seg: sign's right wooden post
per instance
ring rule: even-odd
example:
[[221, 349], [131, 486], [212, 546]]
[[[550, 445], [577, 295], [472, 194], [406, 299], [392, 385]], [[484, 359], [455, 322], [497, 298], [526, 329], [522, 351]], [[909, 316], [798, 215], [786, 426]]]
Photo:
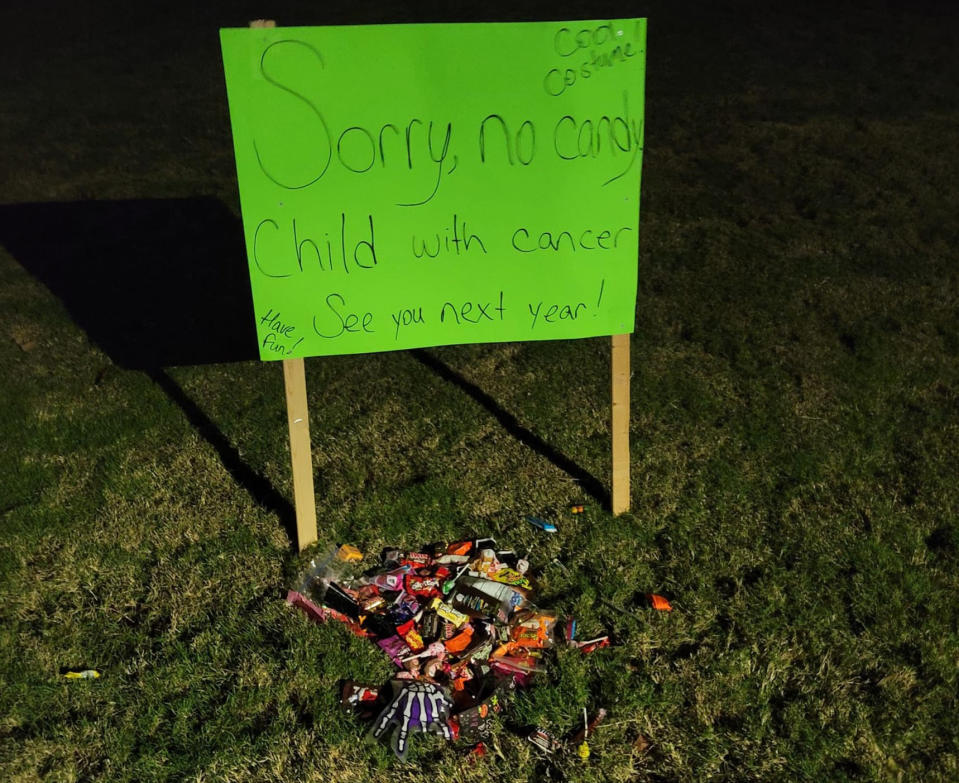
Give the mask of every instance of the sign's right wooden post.
[[611, 366], [611, 382], [612, 412], [611, 416], [612, 446], [612, 476], [611, 511], [615, 515], [628, 511], [630, 507], [630, 461], [629, 442], [630, 402], [630, 334], [612, 335]]

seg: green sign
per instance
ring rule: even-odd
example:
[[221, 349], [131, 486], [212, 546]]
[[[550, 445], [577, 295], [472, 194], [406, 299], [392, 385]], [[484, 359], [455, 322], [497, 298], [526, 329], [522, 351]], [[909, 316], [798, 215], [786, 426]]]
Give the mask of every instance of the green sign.
[[644, 132], [645, 18], [603, 21], [223, 29], [221, 36], [246, 243], [261, 358], [270, 359], [381, 351], [448, 344], [589, 337], [632, 332], [635, 314], [640, 180]]

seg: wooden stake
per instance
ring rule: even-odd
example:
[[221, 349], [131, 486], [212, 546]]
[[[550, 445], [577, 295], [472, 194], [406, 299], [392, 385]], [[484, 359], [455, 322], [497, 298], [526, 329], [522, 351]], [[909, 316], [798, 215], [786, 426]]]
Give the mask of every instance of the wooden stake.
[[630, 509], [630, 464], [629, 441], [630, 407], [630, 334], [612, 335], [611, 379], [612, 415], [611, 427], [612, 431], [612, 511], [615, 516]]
[[283, 366], [287, 405], [297, 533], [297, 545], [300, 552], [317, 539], [317, 529], [309, 425], [304, 358], [283, 360]]
[[[317, 540], [316, 510], [313, 480], [308, 405], [307, 401], [304, 358], [283, 360], [283, 367], [288, 419], [298, 546], [299, 552]], [[276, 28], [275, 20], [260, 19], [249, 22], [251, 28]]]

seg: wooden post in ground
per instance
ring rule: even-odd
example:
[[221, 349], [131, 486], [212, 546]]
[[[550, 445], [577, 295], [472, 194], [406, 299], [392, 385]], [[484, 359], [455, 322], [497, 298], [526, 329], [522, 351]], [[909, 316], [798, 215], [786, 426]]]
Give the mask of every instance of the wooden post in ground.
[[[297, 548], [301, 551], [317, 540], [317, 530], [307, 396], [304, 358], [282, 360], [287, 408], [297, 533]], [[261, 20], [250, 21], [250, 28], [275, 28], [275, 20]]]
[[630, 509], [630, 464], [629, 441], [630, 407], [630, 334], [612, 335], [611, 380], [612, 414], [611, 418], [612, 440], [612, 512], [615, 516]]
[[287, 407], [297, 532], [297, 546], [300, 551], [317, 540], [317, 529], [309, 425], [309, 415], [307, 401], [304, 358], [283, 360], [283, 367]]

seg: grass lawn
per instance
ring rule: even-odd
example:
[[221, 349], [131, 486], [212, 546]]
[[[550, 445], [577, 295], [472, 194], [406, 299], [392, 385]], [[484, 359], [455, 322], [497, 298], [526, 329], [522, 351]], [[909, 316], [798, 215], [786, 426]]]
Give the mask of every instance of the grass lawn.
[[[695, 781], [953, 781], [959, 779], [959, 197], [959, 67], [955, 14], [926, 3], [901, 14], [868, 2], [854, 14], [799, 2], [777, 11], [754, 1], [688, 8], [662, 2], [621, 9], [536, 3], [516, 12], [469, 4], [460, 19], [649, 16], [648, 77], [637, 326], [632, 341], [632, 513], [613, 519], [602, 503], [609, 480], [609, 339], [467, 346], [307, 360], [320, 543], [351, 542], [366, 551], [478, 534], [531, 554], [543, 605], [578, 617], [582, 638], [609, 632], [614, 644], [588, 657], [559, 649], [541, 683], [510, 705], [487, 757], [476, 762], [440, 740], [415, 738], [408, 765], [397, 764], [386, 746], [361, 742], [365, 728], [337, 707], [339, 679], [383, 683], [392, 669], [376, 647], [336, 626], [315, 626], [282, 601], [306, 559], [289, 546], [291, 488], [281, 367], [255, 361], [232, 147], [216, 30], [268, 13], [284, 24], [452, 20], [447, 7], [356, 3], [340, 9], [283, 1], [265, 9], [198, 3], [180, 12], [128, 3], [25, 7], [0, 33], [0, 367], [0, 779], [7, 781]], [[515, 729], [536, 724], [563, 736], [576, 728], [584, 708], [610, 712], [591, 740], [592, 759], [543, 760]], [[554, 519], [560, 533], [548, 538], [522, 521], [527, 514]], [[643, 593], [665, 594], [675, 607], [669, 615], [644, 608]], [[99, 681], [65, 681], [64, 667], [97, 667]], [[583, 516], [563, 511], [585, 500]]]

